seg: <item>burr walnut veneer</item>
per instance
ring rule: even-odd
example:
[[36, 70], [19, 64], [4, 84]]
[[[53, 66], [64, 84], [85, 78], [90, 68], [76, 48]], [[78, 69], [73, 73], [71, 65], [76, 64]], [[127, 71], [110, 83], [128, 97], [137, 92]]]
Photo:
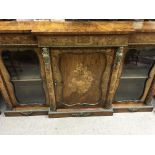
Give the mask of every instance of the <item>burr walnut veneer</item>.
[[9, 22], [0, 22], [0, 89], [7, 105], [8, 109], [5, 113], [6, 116], [20, 116], [47, 115], [52, 118], [57, 117], [95, 116], [109, 116], [116, 112], [137, 112], [152, 111], [151, 99], [155, 96], [155, 67], [154, 63], [155, 57], [155, 22], [112, 21], [91, 22], [51, 22], [43, 21], [23, 22], [11, 21]]

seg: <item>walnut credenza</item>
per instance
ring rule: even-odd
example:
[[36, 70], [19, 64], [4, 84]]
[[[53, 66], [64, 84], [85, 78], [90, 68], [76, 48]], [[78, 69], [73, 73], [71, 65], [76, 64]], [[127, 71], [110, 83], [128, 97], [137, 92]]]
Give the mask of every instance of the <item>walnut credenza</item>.
[[57, 117], [69, 117], [92, 116], [109, 116], [119, 112], [139, 112], [152, 111], [151, 99], [155, 96], [155, 67], [154, 63], [155, 57], [155, 22], [144, 22], [140, 27], [134, 26], [139, 24], [131, 21], [95, 22], [17, 22], [13, 21], [11, 22], [0, 22], [0, 89], [8, 108], [5, 112], [5, 116], [22, 116], [47, 115], [52, 118]]

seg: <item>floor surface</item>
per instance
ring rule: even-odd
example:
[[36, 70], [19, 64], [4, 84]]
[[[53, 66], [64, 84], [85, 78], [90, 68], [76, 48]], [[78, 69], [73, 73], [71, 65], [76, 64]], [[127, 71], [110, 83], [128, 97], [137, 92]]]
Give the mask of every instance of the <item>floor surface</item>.
[[6, 117], [2, 115], [0, 117], [0, 134], [54, 134], [155, 134], [155, 112], [146, 112], [144, 113], [120, 113], [105, 117], [106, 116], [94, 117], [87, 117], [65, 118], [60, 118], [50, 119], [46, 116], [41, 116], [19, 117]]
[[[54, 135], [63, 134], [113, 134], [155, 134], [155, 108], [153, 112], [148, 112], [126, 113], [116, 113], [112, 116], [108, 116], [88, 117], [78, 117], [56, 118], [48, 118], [48, 116], [40, 116], [18, 117], [5, 117], [3, 113], [0, 116], [0, 134], [25, 134], [23, 135], [31, 134], [29, 135], [36, 134], [50, 134]], [[3, 109], [2, 107], [1, 110]]]

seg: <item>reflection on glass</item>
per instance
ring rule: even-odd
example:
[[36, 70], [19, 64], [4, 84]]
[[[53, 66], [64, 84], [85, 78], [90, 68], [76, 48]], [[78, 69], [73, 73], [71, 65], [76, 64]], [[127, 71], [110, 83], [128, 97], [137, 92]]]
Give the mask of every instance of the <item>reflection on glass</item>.
[[151, 69], [154, 64], [155, 58], [155, 48], [147, 47], [139, 49], [130, 49], [127, 53], [125, 59], [124, 66], [121, 78], [120, 83], [118, 88], [114, 99], [115, 101], [128, 100], [139, 100], [142, 95], [144, 90], [145, 84], [149, 75]]
[[44, 94], [42, 81], [40, 75], [39, 61], [36, 54], [33, 50], [26, 50], [22, 51], [3, 51], [2, 53], [2, 57], [5, 65], [10, 75], [12, 84], [13, 84], [15, 92], [15, 94], [19, 104], [26, 104], [45, 103], [45, 99]]
[[18, 82], [20, 81], [16, 82], [13, 82], [15, 90], [15, 93], [19, 103], [22, 104], [34, 104], [39, 103], [37, 104], [45, 103], [44, 94], [42, 83], [41, 79], [40, 81], [32, 81]]
[[6, 51], [2, 53], [3, 60], [7, 68], [9, 73], [10, 73], [12, 79], [14, 80], [27, 79], [31, 79], [40, 78], [39, 64], [36, 53], [33, 51], [12, 51], [14, 52], [8, 51]]

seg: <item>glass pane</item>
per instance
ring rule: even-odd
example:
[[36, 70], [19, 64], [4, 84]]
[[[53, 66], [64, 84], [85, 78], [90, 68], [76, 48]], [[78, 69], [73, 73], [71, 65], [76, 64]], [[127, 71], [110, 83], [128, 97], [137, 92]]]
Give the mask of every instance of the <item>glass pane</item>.
[[32, 50], [26, 50], [22, 51], [3, 51], [2, 56], [4, 63], [11, 77], [11, 81], [14, 87], [15, 94], [18, 102], [20, 104], [26, 104], [45, 103], [45, 99], [44, 95], [43, 84], [40, 75], [39, 61], [37, 57], [37, 54]]
[[7, 68], [9, 73], [10, 73], [12, 80], [29, 79], [33, 79], [38, 78], [36, 79], [40, 78], [40, 75], [39, 62], [37, 58], [37, 56], [35, 52], [31, 50], [28, 50], [24, 51], [14, 51], [12, 52], [8, 51], [4, 51], [2, 54], [3, 60]]
[[118, 88], [114, 99], [115, 101], [128, 100], [139, 100], [142, 95], [144, 90], [145, 84], [149, 75], [149, 73], [154, 63], [155, 59], [155, 48], [147, 47], [143, 47], [145, 48], [135, 49], [130, 49], [127, 53], [125, 59], [124, 66], [121, 78], [120, 83]]
[[19, 103], [23, 104], [38, 103], [45, 103], [44, 98], [44, 94], [42, 86], [42, 81], [29, 81], [21, 82], [17, 81], [19, 82], [13, 82], [15, 90], [16, 95]]
[[147, 77], [151, 67], [154, 61], [155, 57], [155, 49], [146, 49], [148, 48], [141, 50], [133, 49], [129, 50], [126, 55], [124, 65], [123, 75], [121, 76], [125, 77], [123, 76], [131, 77], [136, 77], [134, 76], [142, 77], [140, 76], [145, 77]]
[[136, 79], [132, 78], [133, 79], [122, 79], [120, 80], [120, 84], [117, 90], [116, 96], [115, 97], [115, 101], [130, 100], [138, 100], [142, 94], [143, 92], [144, 86], [146, 79], [144, 78], [140, 79]]

